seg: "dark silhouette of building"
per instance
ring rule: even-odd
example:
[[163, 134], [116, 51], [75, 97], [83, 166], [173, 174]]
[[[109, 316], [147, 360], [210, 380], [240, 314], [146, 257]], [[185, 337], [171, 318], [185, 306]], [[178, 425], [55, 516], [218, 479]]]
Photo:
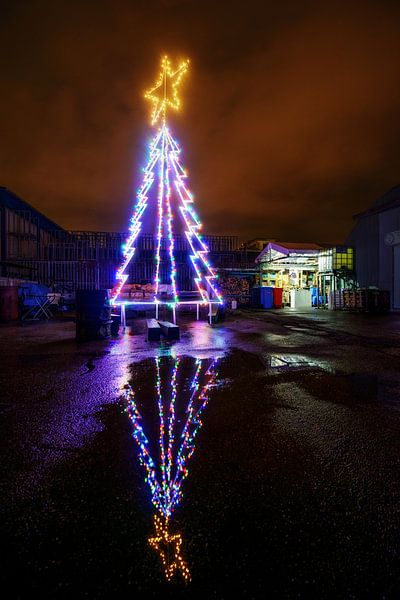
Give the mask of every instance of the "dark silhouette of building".
[[355, 216], [356, 224], [345, 242], [355, 248], [357, 281], [360, 287], [364, 288], [373, 287], [390, 291], [391, 299], [391, 305], [393, 309], [400, 309], [400, 186], [396, 186], [375, 201], [369, 209]]

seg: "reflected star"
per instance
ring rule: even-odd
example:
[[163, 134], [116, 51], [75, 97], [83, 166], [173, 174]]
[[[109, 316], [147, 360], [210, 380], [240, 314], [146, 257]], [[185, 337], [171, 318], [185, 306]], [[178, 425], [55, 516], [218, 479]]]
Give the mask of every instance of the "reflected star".
[[168, 531], [168, 518], [164, 522], [157, 514], [154, 516], [155, 536], [148, 539], [150, 545], [159, 552], [164, 568], [167, 580], [170, 581], [175, 573], [180, 572], [185, 581], [191, 581], [190, 572], [181, 554], [182, 537], [181, 534], [176, 534], [170, 535]]

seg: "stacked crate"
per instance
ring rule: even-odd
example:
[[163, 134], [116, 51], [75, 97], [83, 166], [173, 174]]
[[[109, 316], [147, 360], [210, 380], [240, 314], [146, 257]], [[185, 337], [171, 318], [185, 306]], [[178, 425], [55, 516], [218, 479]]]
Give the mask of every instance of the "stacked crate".
[[356, 308], [356, 301], [355, 292], [351, 290], [344, 290], [343, 293], [343, 305], [344, 309], [351, 310], [355, 310]]
[[349, 310], [353, 310], [379, 313], [390, 311], [390, 294], [387, 290], [367, 289], [360, 289], [355, 291], [349, 290], [343, 290], [343, 308]]
[[341, 290], [335, 290], [337, 291], [330, 292], [328, 304], [328, 307], [332, 310], [341, 310], [345, 307], [344, 302], [344, 292]]
[[364, 310], [366, 306], [366, 299], [365, 290], [343, 290], [343, 308], [350, 310]]

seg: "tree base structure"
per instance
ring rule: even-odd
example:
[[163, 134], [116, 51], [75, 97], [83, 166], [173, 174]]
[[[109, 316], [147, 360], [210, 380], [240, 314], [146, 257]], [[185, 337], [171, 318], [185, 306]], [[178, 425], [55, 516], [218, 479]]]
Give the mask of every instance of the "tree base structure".
[[202, 301], [184, 301], [173, 303], [166, 301], [133, 301], [113, 302], [114, 306], [119, 306], [121, 311], [121, 325], [124, 330], [126, 326], [126, 307], [140, 311], [155, 310], [155, 319], [158, 320], [161, 306], [172, 309], [173, 323], [177, 324], [177, 314], [179, 307], [184, 308], [192, 308], [196, 310], [196, 320], [200, 320], [200, 311], [202, 307], [207, 307], [207, 315], [210, 325], [216, 322], [217, 320], [218, 309], [222, 307], [222, 302], [218, 301], [200, 302]]

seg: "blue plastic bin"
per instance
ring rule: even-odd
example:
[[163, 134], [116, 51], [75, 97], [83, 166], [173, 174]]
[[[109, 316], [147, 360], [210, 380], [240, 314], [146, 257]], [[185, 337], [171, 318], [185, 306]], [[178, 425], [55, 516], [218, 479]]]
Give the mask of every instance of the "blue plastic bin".
[[265, 309], [269, 309], [273, 308], [274, 303], [273, 298], [273, 287], [261, 287], [260, 290], [261, 302], [261, 306]]

